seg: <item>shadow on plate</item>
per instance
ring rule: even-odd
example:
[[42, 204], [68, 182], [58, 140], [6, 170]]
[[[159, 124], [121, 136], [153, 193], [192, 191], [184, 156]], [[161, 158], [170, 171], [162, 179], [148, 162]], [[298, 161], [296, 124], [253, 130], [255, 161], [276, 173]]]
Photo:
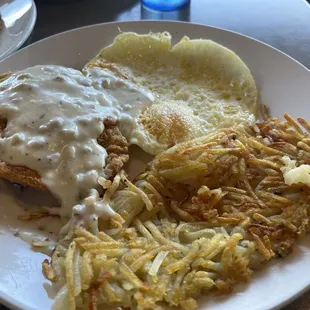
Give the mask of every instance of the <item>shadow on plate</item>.
[[9, 182], [5, 180], [1, 180], [0, 187], [0, 194], [5, 193], [13, 197], [18, 206], [24, 209], [30, 210], [31, 208], [46, 207], [59, 207], [59, 203], [49, 192], [41, 190], [34, 189], [29, 187], [24, 187], [18, 184]]

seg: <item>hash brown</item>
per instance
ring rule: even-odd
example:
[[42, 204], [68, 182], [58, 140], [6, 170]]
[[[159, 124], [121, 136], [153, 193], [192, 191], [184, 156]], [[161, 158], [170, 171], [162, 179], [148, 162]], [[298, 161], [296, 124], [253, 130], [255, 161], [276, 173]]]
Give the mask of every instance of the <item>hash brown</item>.
[[[117, 174], [102, 200], [112, 206], [120, 218], [112, 217], [110, 226], [100, 227], [95, 231], [91, 227], [78, 225], [71, 228], [71, 233], [58, 244], [50, 262], [46, 261], [42, 265], [47, 278], [64, 286], [54, 303], [62, 309], [74, 309], [79, 308], [98, 309], [99, 305], [109, 306], [114, 305], [136, 309], [165, 309], [161, 303], [192, 310], [197, 309], [196, 297], [212, 290], [221, 293], [231, 292], [236, 283], [249, 280], [253, 272], [265, 262], [276, 257], [284, 257], [291, 253], [298, 239], [307, 233], [310, 201], [310, 186], [303, 182], [287, 185], [281, 169], [286, 165], [282, 158], [288, 156], [299, 167], [310, 164], [310, 124], [303, 119], [294, 120], [285, 113], [285, 122], [273, 117], [254, 125], [219, 130], [207, 136], [178, 145], [156, 156], [145, 171], [132, 184], [123, 173]], [[61, 302], [64, 295], [69, 303]], [[74, 268], [81, 263], [82, 269]]]

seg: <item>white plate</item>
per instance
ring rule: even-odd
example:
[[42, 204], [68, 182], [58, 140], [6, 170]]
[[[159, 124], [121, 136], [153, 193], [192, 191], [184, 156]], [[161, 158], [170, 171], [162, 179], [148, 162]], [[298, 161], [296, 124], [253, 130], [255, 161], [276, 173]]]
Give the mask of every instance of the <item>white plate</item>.
[[0, 60], [4, 58], [15, 51], [20, 48], [30, 35], [34, 27], [36, 21], [37, 13], [35, 4], [33, 0], [0, 0], [0, 12], [5, 23], [5, 24], [0, 32]]
[[[220, 29], [194, 24], [170, 22], [145, 21], [103, 24], [79, 29], [60, 34], [41, 41], [18, 52], [0, 63], [0, 72], [13, 71], [37, 64], [55, 64], [80, 68], [89, 60], [105, 45], [111, 43], [114, 37], [119, 33], [119, 28], [123, 31], [134, 31], [140, 33], [146, 33], [150, 31], [170, 31], [175, 41], [186, 35], [192, 38], [202, 38], [215, 40], [233, 50], [242, 58], [252, 71], [260, 91], [262, 102], [270, 106], [272, 115], [281, 117], [285, 111], [296, 117], [301, 116], [310, 120], [309, 100], [310, 96], [310, 72], [300, 64], [288, 56], [262, 43], [241, 35]], [[261, 272], [256, 275], [249, 285], [241, 287], [230, 296], [221, 298], [217, 297], [208, 297], [201, 303], [201, 309], [226, 310], [261, 310], [272, 309], [282, 306], [305, 290], [310, 286], [310, 275], [308, 271], [310, 264], [310, 236], [307, 236], [297, 247], [294, 253], [286, 259], [275, 261]], [[52, 302], [45, 290], [49, 285], [40, 272], [42, 259], [45, 255], [31, 252], [28, 245], [17, 238], [12, 236], [7, 227], [8, 221], [12, 216], [8, 214], [14, 203], [4, 188], [0, 195], [3, 233], [0, 236], [1, 248], [0, 265], [0, 298], [7, 304], [25, 309], [49, 309]]]

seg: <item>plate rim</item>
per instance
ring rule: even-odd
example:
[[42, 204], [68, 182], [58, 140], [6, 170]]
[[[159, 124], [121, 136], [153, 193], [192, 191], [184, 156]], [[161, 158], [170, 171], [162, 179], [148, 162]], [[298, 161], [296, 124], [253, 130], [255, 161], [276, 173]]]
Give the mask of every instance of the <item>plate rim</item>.
[[[140, 24], [160, 24], [164, 23], [169, 24], [182, 24], [186, 26], [192, 25], [205, 28], [213, 29], [239, 36], [243, 37], [249, 40], [254, 41], [274, 50], [289, 58], [304, 69], [310, 74], [310, 69], [296, 59], [275, 47], [274, 47], [269, 44], [247, 35], [231, 30], [222, 27], [214, 26], [206, 24], [196, 23], [182, 21], [162, 20], [149, 20], [117, 21], [102, 23], [98, 23], [71, 29], [43, 38], [20, 49], [19, 48], [27, 39], [33, 30], [36, 22], [37, 16], [37, 9], [34, 1], [32, 0], [33, 4], [34, 15], [32, 21], [32, 26], [29, 32], [23, 41], [12, 51], [2, 59], [0, 61], [0, 70], [2, 62], [7, 61], [11, 57], [35, 46], [41, 44], [46, 40], [52, 40], [57, 37], [64, 35], [68, 33], [81, 31], [86, 28], [90, 28], [101, 27], [105, 25], [120, 25], [121, 29], [121, 25]], [[22, 303], [16, 299], [7, 294], [0, 290], [0, 304], [4, 305], [12, 309], [32, 309]], [[265, 310], [276, 310], [281, 308], [287, 305], [295, 300], [306, 292], [310, 290], [310, 283], [295, 294], [287, 298], [277, 305], [271, 307]]]
[[[15, 51], [6, 56], [0, 60], [0, 66], [3, 61], [8, 60], [8, 58], [36, 45], [45, 41], [45, 40], [49, 40], [55, 37], [63, 35], [68, 33], [73, 32], [79, 31], [87, 28], [100, 27], [104, 25], [123, 24], [128, 24], [152, 23], [161, 24], [159, 23], [177, 24], [192, 25], [200, 27], [204, 27], [230, 33], [234, 35], [240, 36], [261, 44], [274, 50], [289, 58], [308, 72], [310, 73], [310, 68], [307, 67], [298, 60], [294, 58], [288, 54], [273, 46], [267, 43], [255, 38], [245, 34], [232, 30], [222, 27], [215, 26], [206, 24], [196, 23], [184, 21], [166, 20], [156, 20], [146, 19], [144, 20], [139, 20], [117, 21], [98, 23], [92, 24], [80, 27], [73, 28], [68, 30], [57, 33], [34, 42], [20, 49], [15, 49]], [[32, 0], [33, 4], [34, 4], [35, 16], [33, 27], [34, 27], [36, 22], [37, 16], [37, 9], [34, 0]], [[24, 41], [19, 47], [27, 40], [28, 36]], [[29, 32], [31, 33], [33, 29]]]

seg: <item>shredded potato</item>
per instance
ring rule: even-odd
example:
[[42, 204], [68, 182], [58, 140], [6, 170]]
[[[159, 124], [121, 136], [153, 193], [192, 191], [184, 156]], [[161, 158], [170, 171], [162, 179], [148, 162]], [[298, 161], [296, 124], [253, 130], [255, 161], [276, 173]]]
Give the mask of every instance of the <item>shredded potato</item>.
[[[98, 309], [101, 305], [134, 309], [162, 309], [163, 304], [189, 309], [197, 309], [196, 297], [212, 290], [222, 293], [230, 292], [236, 283], [249, 280], [252, 274], [261, 264], [275, 257], [288, 255], [293, 249], [294, 243], [307, 232], [310, 200], [310, 189], [307, 183], [302, 182], [286, 183], [284, 177], [287, 160], [294, 161], [294, 169], [310, 165], [310, 125], [303, 119], [294, 120], [286, 114], [284, 122], [271, 118], [255, 125], [219, 130], [207, 136], [178, 145], [155, 157], [145, 172], [130, 183], [123, 172], [118, 175], [112, 190], [108, 187], [104, 198], [119, 215], [112, 218], [110, 223], [102, 223], [98, 218], [98, 229], [87, 231], [88, 227], [75, 225], [57, 247], [51, 261], [42, 263], [45, 277], [62, 287], [56, 299], [57, 305], [64, 299], [68, 309]], [[111, 185], [101, 180], [105, 187]]]
[[[94, 309], [102, 303], [118, 306], [129, 307], [135, 306], [140, 309], [155, 309], [159, 307], [157, 302], [165, 301], [171, 305], [180, 306], [190, 303], [196, 308], [196, 304], [192, 298], [198, 296], [201, 292], [216, 288], [217, 283], [221, 283], [228, 280], [224, 270], [232, 268], [237, 263], [241, 266], [245, 280], [251, 273], [248, 264], [252, 252], [246, 245], [243, 252], [239, 250], [238, 240], [242, 239], [241, 234], [231, 234], [213, 231], [210, 238], [197, 236], [196, 240], [177, 242], [176, 238], [171, 236], [167, 228], [175, 230], [184, 223], [178, 224], [161, 220], [154, 223], [136, 221], [132, 227], [124, 230], [114, 243], [102, 241], [95, 241], [81, 230], [76, 230], [76, 236], [84, 235], [84, 237], [76, 237], [70, 246], [65, 262], [67, 278], [65, 286], [69, 302], [69, 309], [75, 309], [83, 306], [90, 309]], [[74, 270], [77, 258], [78, 254], [81, 265], [78, 277]], [[229, 279], [230, 284], [237, 281], [241, 275], [231, 273]], [[81, 296], [84, 303], [80, 305], [75, 304], [77, 293]], [[151, 240], [141, 232], [141, 226], [152, 236]], [[107, 252], [110, 245], [115, 248], [112, 256]], [[216, 255], [210, 260], [210, 252], [218, 249]], [[211, 268], [209, 272], [204, 271], [207, 264]], [[181, 281], [185, 276], [189, 276], [187, 281]], [[54, 280], [53, 276], [46, 272], [45, 274]], [[161, 234], [161, 239], [156, 238], [156, 234]], [[190, 230], [196, 230], [192, 226]], [[194, 266], [191, 270], [188, 266]], [[172, 286], [175, 290], [169, 290]], [[62, 290], [59, 294], [64, 294]]]

